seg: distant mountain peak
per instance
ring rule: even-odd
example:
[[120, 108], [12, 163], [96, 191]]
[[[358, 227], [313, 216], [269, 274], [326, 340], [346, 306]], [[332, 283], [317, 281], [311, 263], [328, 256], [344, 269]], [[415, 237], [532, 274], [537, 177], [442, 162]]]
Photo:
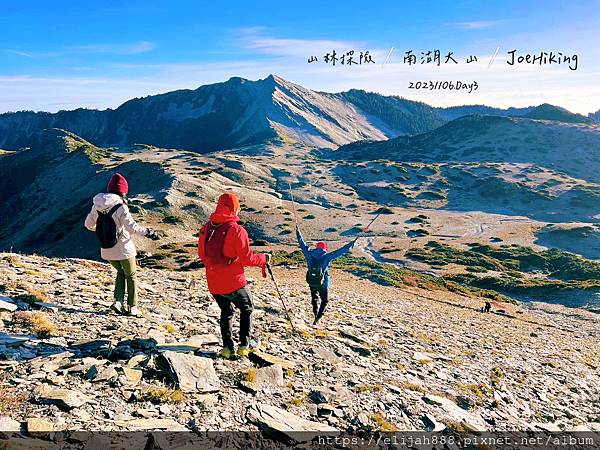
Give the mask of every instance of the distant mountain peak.
[[550, 120], [571, 123], [595, 123], [592, 119], [579, 114], [573, 113], [564, 108], [547, 103], [540, 104], [522, 117], [541, 120]]

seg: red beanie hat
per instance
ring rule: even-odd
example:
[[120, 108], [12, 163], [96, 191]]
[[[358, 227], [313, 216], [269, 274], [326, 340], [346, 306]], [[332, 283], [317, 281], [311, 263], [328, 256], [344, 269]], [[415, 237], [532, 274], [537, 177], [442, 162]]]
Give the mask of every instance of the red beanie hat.
[[228, 192], [221, 195], [218, 200], [218, 206], [224, 207], [230, 210], [235, 215], [240, 208], [240, 203], [238, 198], [235, 193]]
[[316, 244], [316, 248], [325, 250], [326, 252], [328, 249], [328, 245], [324, 242], [321, 241]]
[[108, 185], [108, 192], [115, 194], [123, 195], [128, 193], [128, 183], [124, 176], [116, 172], [112, 177]]

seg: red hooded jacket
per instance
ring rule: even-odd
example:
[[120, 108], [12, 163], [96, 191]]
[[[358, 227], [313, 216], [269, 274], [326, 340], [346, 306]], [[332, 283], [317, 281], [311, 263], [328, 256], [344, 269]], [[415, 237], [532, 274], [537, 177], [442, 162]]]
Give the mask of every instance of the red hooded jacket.
[[[205, 224], [200, 231], [198, 246], [198, 254], [205, 266], [207, 282], [209, 290], [212, 294], [229, 294], [247, 285], [244, 270], [244, 266], [253, 266], [264, 267], [266, 263], [266, 254], [254, 254], [251, 248], [247, 231], [237, 223], [240, 219], [235, 213], [239, 208], [239, 201], [234, 193], [224, 193], [219, 199], [216, 210], [210, 217], [210, 223]], [[224, 238], [223, 255], [232, 260], [230, 264], [219, 264], [212, 266], [210, 260], [205, 255], [205, 241], [207, 228], [211, 225], [223, 224], [231, 221], [231, 227]]]

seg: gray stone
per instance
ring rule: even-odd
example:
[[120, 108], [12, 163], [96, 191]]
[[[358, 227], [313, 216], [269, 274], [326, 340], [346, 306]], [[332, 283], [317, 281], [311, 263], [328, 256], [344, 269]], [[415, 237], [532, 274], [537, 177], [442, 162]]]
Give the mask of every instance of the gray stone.
[[440, 423], [430, 414], [426, 413], [421, 418], [425, 426], [427, 431], [432, 432], [436, 432], [443, 431], [446, 427], [445, 425]]
[[48, 386], [40, 385], [34, 391], [34, 395], [40, 402], [55, 404], [62, 409], [68, 410], [79, 407], [91, 400], [82, 393], [77, 391], [64, 389], [56, 389]]
[[117, 378], [118, 374], [114, 367], [110, 366], [105, 367], [94, 365], [90, 367], [85, 376], [85, 378], [93, 382], [109, 381]]
[[17, 306], [11, 298], [3, 296], [0, 296], [0, 310], [12, 311], [16, 311], [18, 308]]
[[144, 354], [140, 354], [133, 356], [126, 364], [127, 367], [132, 368], [139, 367], [137, 366], [143, 365], [149, 360], [148, 356]]
[[164, 372], [172, 381], [176, 383], [183, 392], [193, 392], [206, 393], [219, 391], [220, 387], [220, 381], [215, 371], [212, 359], [186, 354], [182, 354], [171, 351], [166, 351], [158, 356], [156, 360], [157, 367]]
[[123, 370], [123, 380], [125, 384], [132, 386], [137, 385], [141, 381], [143, 374], [142, 370], [130, 368], [125, 366], [122, 370]]
[[310, 441], [323, 432], [333, 433], [337, 432], [337, 429], [321, 423], [307, 420], [276, 407], [264, 404], [256, 404], [249, 406], [246, 412], [246, 419], [256, 425], [266, 433], [277, 439], [287, 443], [300, 443]]
[[284, 383], [282, 367], [279, 365], [272, 365], [261, 368], [255, 370], [255, 376], [254, 380], [241, 382], [243, 386], [255, 392], [263, 388], [273, 386], [283, 386]]
[[426, 354], [428, 353], [418, 352], [414, 352], [413, 355], [413, 359], [418, 362], [424, 364], [431, 363], [434, 359], [434, 355]]
[[35, 302], [34, 305], [37, 308], [44, 311], [57, 312], [62, 308], [58, 305], [53, 304], [45, 302]]
[[464, 410], [451, 400], [443, 397], [428, 394], [421, 398], [424, 402], [441, 408], [442, 414], [447, 420], [461, 423], [467, 430], [475, 432], [482, 432], [487, 430], [487, 425], [481, 416]]
[[267, 353], [259, 350], [249, 354], [249, 359], [252, 361], [260, 365], [271, 365], [276, 364], [280, 366], [284, 369], [293, 369], [295, 366], [294, 362], [272, 355]]
[[11, 346], [22, 345], [30, 340], [29, 336], [19, 335], [10, 335], [6, 333], [0, 333], [0, 345]]
[[148, 352], [155, 351], [158, 343], [155, 339], [151, 338], [147, 339], [139, 338], [134, 339], [122, 341], [117, 344], [117, 347], [122, 346], [127, 346], [136, 351], [141, 351]]
[[327, 417], [332, 416], [335, 408], [331, 405], [329, 404], [323, 403], [318, 405], [317, 410], [317, 415], [321, 417]]
[[311, 349], [313, 354], [317, 357], [325, 360], [331, 363], [332, 364], [336, 364], [342, 361], [341, 360], [341, 359], [331, 351], [317, 347], [314, 347]]
[[55, 431], [55, 427], [53, 423], [45, 419], [41, 418], [26, 418], [26, 428], [28, 433], [34, 433], [51, 432]]
[[21, 423], [7, 416], [0, 416], [0, 432], [19, 432], [21, 427]]
[[173, 431], [189, 431], [186, 427], [171, 419], [147, 418], [140, 418], [142, 419], [122, 420], [115, 420], [114, 423], [119, 426], [124, 427], [130, 430], [151, 430], [155, 429]]
[[72, 349], [77, 351], [83, 356], [108, 356], [111, 351], [112, 345], [110, 340], [92, 340], [88, 341], [83, 341], [72, 345]]
[[549, 432], [560, 432], [562, 431], [560, 427], [553, 423], [535, 423], [531, 425], [538, 429]]

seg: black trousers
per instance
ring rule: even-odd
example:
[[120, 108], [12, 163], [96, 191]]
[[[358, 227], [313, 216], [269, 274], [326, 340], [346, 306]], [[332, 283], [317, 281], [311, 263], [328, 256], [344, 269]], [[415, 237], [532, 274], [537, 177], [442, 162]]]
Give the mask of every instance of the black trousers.
[[240, 345], [247, 346], [251, 331], [253, 306], [251, 296], [249, 290], [245, 287], [229, 294], [212, 294], [221, 310], [220, 321], [220, 326], [223, 342], [223, 346], [233, 350], [234, 344], [232, 337], [232, 321], [234, 314], [234, 306], [240, 310], [240, 324], [239, 337]]
[[[315, 318], [321, 318], [325, 311], [326, 307], [328, 303], [328, 286], [314, 287], [310, 286], [311, 295], [312, 307]], [[319, 296], [320, 298], [320, 307], [319, 304]]]

